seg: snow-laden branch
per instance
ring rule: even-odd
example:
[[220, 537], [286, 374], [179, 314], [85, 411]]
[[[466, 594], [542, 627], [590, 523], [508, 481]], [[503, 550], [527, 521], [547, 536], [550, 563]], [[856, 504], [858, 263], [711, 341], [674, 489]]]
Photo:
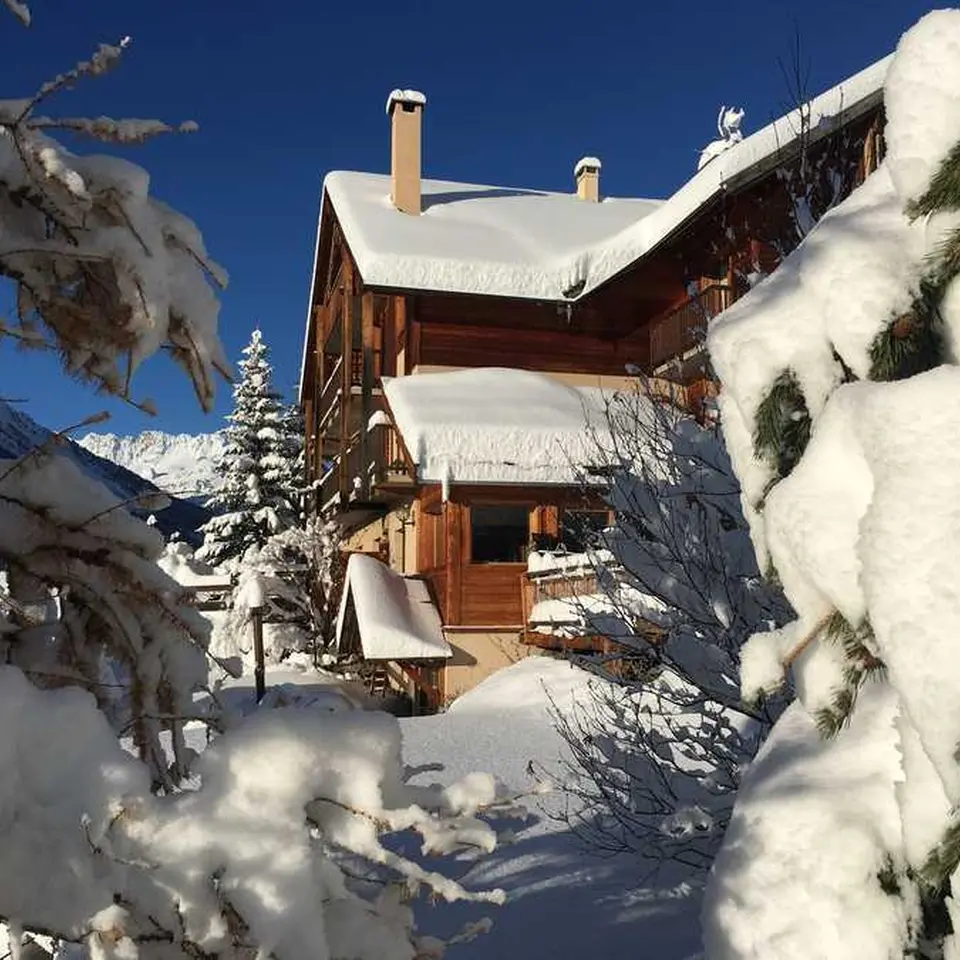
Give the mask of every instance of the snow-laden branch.
[[[442, 855], [469, 846], [494, 847], [496, 835], [476, 814], [482, 808], [496, 815], [500, 801], [491, 778], [473, 776], [447, 788], [411, 786], [403, 781], [398, 723], [386, 714], [354, 712], [332, 715], [317, 710], [288, 708], [261, 712], [219, 737], [194, 765], [202, 787], [162, 798], [151, 794], [149, 770], [122, 750], [92, 698], [75, 690], [38, 691], [13, 667], [0, 668], [0, 754], [6, 761], [2, 800], [9, 815], [0, 846], [0, 915], [24, 928], [75, 941], [100, 934], [103, 949], [125, 938], [138, 956], [160, 955], [173, 944], [181, 954], [247, 957], [254, 951], [286, 960], [355, 956], [359, 960], [413, 960], [418, 940], [406, 899], [423, 886], [444, 899], [501, 902], [499, 890], [469, 890], [439, 872], [428, 870], [383, 843], [381, 834], [414, 829], [424, 838], [425, 850]], [[338, 855], [357, 857], [386, 871], [373, 901], [338, 865]]]
[[195, 123], [172, 126], [155, 120], [115, 120], [107, 117], [54, 119], [35, 115], [37, 108], [77, 82], [101, 75], [116, 66], [130, 40], [126, 37], [118, 45], [102, 44], [91, 58], [42, 85], [29, 99], [0, 101], [0, 215], [5, 227], [0, 253], [0, 274], [15, 282], [17, 315], [3, 332], [19, 334], [26, 344], [49, 345], [60, 351], [67, 371], [129, 400], [133, 372], [146, 357], [164, 347], [188, 371], [203, 408], [212, 406], [216, 373], [227, 375], [229, 368], [217, 336], [218, 290], [226, 284], [226, 273], [207, 255], [200, 233], [190, 220], [149, 195], [149, 175], [137, 165], [111, 157], [73, 155], [44, 132], [62, 129], [108, 143], [136, 143], [161, 133], [194, 131]]

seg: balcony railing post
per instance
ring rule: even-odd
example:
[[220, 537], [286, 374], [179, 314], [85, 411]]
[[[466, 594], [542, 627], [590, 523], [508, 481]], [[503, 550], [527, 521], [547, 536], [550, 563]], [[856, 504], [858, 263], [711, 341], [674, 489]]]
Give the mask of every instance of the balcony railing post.
[[671, 359], [679, 357], [697, 345], [697, 332], [706, 330], [707, 323], [726, 308], [730, 301], [730, 288], [724, 283], [711, 284], [653, 323], [650, 329], [650, 365], [654, 370]]

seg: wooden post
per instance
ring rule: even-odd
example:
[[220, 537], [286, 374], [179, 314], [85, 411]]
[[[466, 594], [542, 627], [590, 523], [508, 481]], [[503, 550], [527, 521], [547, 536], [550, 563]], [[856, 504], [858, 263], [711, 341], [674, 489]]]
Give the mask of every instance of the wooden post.
[[457, 502], [447, 501], [443, 506], [445, 522], [446, 558], [446, 621], [451, 624], [460, 624], [462, 613], [462, 571], [465, 560], [464, 555], [469, 546], [464, 533], [465, 529], [469, 531], [468, 523], [469, 519], [468, 508]]
[[341, 331], [341, 357], [340, 383], [341, 389], [340, 400], [339, 437], [340, 459], [338, 475], [341, 504], [345, 504], [351, 488], [351, 479], [348, 475], [348, 448], [350, 428], [353, 337], [355, 300], [353, 294], [353, 272], [349, 257], [344, 262], [343, 274], [344, 278]]
[[251, 609], [251, 620], [253, 632], [255, 663], [254, 675], [255, 679], [256, 701], [259, 705], [265, 694], [265, 673], [263, 631], [263, 606], [256, 606]]
[[418, 706], [418, 694], [417, 696], [418, 686], [416, 680], [410, 672], [408, 666], [407, 679], [407, 694], [411, 701], [411, 715], [416, 717], [419, 713]]
[[360, 435], [359, 442], [362, 485], [362, 496], [369, 500], [371, 493], [371, 482], [369, 468], [370, 445], [368, 441], [368, 425], [372, 412], [372, 396], [374, 373], [374, 298], [372, 293], [367, 292], [362, 295], [361, 308], [361, 326], [362, 358]]
[[404, 295], [395, 295], [392, 300], [396, 343], [395, 344], [396, 362], [394, 372], [396, 376], [405, 376], [409, 371], [408, 327], [406, 317], [406, 299]]
[[422, 328], [417, 314], [416, 301], [411, 298], [406, 301], [405, 318], [407, 329], [407, 343], [406, 372], [411, 373], [421, 362], [421, 352]]

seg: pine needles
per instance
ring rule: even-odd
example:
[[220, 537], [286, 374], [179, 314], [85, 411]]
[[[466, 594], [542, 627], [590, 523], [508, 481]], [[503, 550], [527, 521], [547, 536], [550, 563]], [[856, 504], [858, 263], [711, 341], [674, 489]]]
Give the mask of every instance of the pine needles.
[[810, 415], [797, 378], [793, 370], [786, 370], [777, 377], [767, 395], [758, 407], [753, 440], [758, 456], [765, 458], [775, 464], [779, 480], [786, 477], [799, 461], [809, 441], [811, 425]]
[[[932, 279], [924, 280], [909, 312], [893, 320], [875, 339], [870, 348], [870, 379], [877, 381], [892, 381], [905, 379], [934, 368], [947, 360], [947, 353], [944, 329], [938, 306], [941, 298], [941, 287]], [[960, 266], [960, 235], [958, 235], [953, 253]]]
[[926, 191], [918, 198], [907, 203], [905, 213], [911, 220], [945, 210], [960, 209], [960, 141], [951, 150], [932, 178]]
[[826, 739], [836, 736], [849, 721], [856, 703], [859, 690], [868, 679], [882, 679], [885, 674], [885, 664], [869, 649], [874, 634], [867, 620], [854, 627], [839, 612], [833, 612], [823, 631], [824, 639], [841, 645], [847, 661], [843, 671], [843, 684], [836, 692], [830, 705], [818, 711], [815, 718], [819, 733]]

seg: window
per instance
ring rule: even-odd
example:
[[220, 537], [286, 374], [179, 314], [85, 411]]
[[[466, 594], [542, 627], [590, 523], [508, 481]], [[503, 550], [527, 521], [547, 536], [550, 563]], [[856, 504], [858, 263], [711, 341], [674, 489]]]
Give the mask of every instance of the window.
[[609, 514], [607, 510], [582, 510], [564, 510], [561, 518], [560, 531], [561, 546], [571, 553], [583, 553], [597, 546], [598, 535], [609, 525]]
[[471, 511], [471, 558], [473, 563], [525, 562], [529, 537], [529, 508], [525, 506], [472, 506]]

